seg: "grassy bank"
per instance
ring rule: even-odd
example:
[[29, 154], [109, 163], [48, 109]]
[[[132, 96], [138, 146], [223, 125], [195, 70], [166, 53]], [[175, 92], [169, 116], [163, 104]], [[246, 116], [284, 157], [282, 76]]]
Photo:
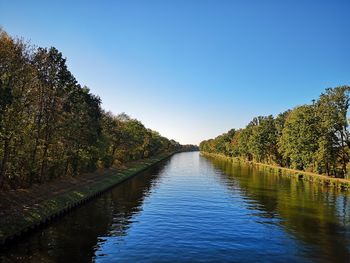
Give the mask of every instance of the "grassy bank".
[[[46, 223], [97, 196], [101, 194], [105, 191], [124, 181], [167, 158], [175, 153], [166, 153], [159, 156], [141, 160], [129, 164], [121, 170], [111, 169], [101, 171], [97, 174], [76, 179], [75, 184], [67, 182], [63, 184], [59, 181], [53, 182], [46, 186], [44, 185], [40, 186], [43, 190], [47, 187], [57, 191], [56, 195], [48, 190], [46, 195], [36, 189], [30, 189], [3, 194], [1, 197], [0, 226], [0, 245], [5, 244], [34, 229]], [[89, 178], [88, 181], [85, 177]]]
[[282, 167], [279, 166], [266, 164], [243, 160], [239, 158], [235, 157], [228, 157], [223, 155], [201, 152], [202, 155], [207, 156], [217, 157], [223, 159], [234, 162], [240, 162], [245, 163], [252, 166], [265, 168], [272, 172], [285, 176], [294, 177], [298, 178], [300, 180], [308, 181], [314, 183], [326, 186], [344, 190], [350, 190], [350, 180], [348, 179], [335, 178], [310, 172], [301, 171]]

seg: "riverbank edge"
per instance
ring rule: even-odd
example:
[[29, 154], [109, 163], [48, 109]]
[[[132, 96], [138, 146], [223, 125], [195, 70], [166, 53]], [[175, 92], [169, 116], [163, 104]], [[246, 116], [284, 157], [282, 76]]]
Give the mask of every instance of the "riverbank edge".
[[5, 224], [0, 225], [0, 247], [19, 239], [22, 236], [27, 234], [61, 216], [95, 198], [114, 187], [167, 159], [178, 152], [170, 152], [146, 159], [144, 159], [137, 161], [130, 167], [121, 170], [99, 182], [83, 187], [77, 190], [72, 190], [44, 201], [38, 204], [34, 207], [31, 207], [24, 213], [19, 216], [11, 217], [10, 215], [8, 222]]
[[234, 162], [240, 162], [259, 167], [269, 168], [270, 171], [276, 172], [281, 175], [298, 178], [298, 179], [310, 182], [324, 186], [331, 187], [343, 190], [350, 191], [350, 179], [335, 178], [310, 172], [308, 172], [287, 168], [274, 165], [267, 164], [250, 161], [247, 161], [237, 157], [229, 157], [224, 155], [204, 152], [199, 153], [204, 156], [215, 157], [228, 160]]

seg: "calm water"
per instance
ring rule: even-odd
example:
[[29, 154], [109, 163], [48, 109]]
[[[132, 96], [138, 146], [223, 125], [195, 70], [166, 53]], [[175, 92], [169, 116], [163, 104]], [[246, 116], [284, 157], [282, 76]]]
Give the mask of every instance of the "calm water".
[[350, 206], [348, 202], [349, 194], [327, 191], [317, 186], [282, 177], [267, 171], [259, 170], [221, 160], [202, 157], [196, 152], [176, 154], [169, 160], [135, 177], [95, 200], [69, 214], [43, 230], [37, 232], [16, 245], [0, 252], [0, 261], [49, 262], [189, 262], [227, 261], [234, 262], [350, 262]]

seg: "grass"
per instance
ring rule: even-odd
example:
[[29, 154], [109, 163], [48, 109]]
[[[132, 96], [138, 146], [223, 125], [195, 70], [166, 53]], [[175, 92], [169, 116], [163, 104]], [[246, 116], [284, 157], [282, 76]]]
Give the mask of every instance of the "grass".
[[73, 190], [68, 190], [61, 194], [54, 196], [48, 196], [38, 203], [26, 205], [24, 199], [24, 204], [19, 202], [16, 204], [11, 200], [1, 200], [12, 202], [12, 205], [16, 206], [17, 204], [19, 213], [13, 213], [10, 211], [0, 211], [2, 212], [0, 220], [0, 244], [4, 244], [28, 231], [33, 229], [49, 221], [53, 218], [58, 216], [87, 201], [116, 185], [171, 156], [174, 153], [167, 153], [158, 156], [133, 162], [127, 165], [127, 167], [107, 175], [99, 177], [88, 184], [86, 184]]
[[269, 168], [270, 172], [278, 172], [276, 173], [286, 176], [299, 178], [297, 179], [307, 181], [314, 183], [322, 185], [329, 187], [332, 187], [344, 190], [350, 190], [350, 179], [335, 178], [324, 175], [322, 175], [315, 173], [291, 169], [273, 165], [248, 161], [243, 160], [236, 157], [229, 157], [222, 155], [218, 154], [206, 153], [200, 152], [205, 156], [211, 156], [216, 157], [230, 161], [241, 162], [247, 163], [250, 165], [261, 167]]

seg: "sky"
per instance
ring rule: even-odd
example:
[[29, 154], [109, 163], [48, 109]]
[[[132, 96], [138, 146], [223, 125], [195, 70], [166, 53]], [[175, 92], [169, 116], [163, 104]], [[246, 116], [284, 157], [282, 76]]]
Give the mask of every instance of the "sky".
[[12, 36], [21, 37], [38, 46], [47, 47], [55, 46], [67, 59], [68, 67], [80, 84], [88, 86], [91, 92], [100, 96], [103, 108], [116, 114], [123, 112], [143, 122], [146, 127], [156, 130], [165, 136], [183, 143], [197, 144], [204, 139], [212, 138], [232, 128], [243, 128], [253, 117], [261, 115], [274, 115], [317, 98], [326, 88], [350, 84], [350, 1], [324, 0], [270, 0], [195, 1], [187, 0], [167, 1], [135, 0], [115, 1], [36, 1], [0, 0], [0, 26]]

